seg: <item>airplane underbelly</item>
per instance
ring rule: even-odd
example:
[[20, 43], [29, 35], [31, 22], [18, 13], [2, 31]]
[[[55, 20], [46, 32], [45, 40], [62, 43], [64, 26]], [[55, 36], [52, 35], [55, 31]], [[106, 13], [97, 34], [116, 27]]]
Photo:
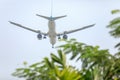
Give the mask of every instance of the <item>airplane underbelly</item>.
[[50, 38], [50, 42], [53, 46], [56, 42], [56, 38]]
[[49, 32], [50, 43], [53, 45], [56, 43], [56, 33], [54, 32]]
[[50, 42], [53, 46], [56, 42], [56, 33], [55, 26], [55, 22], [53, 21], [49, 21], [48, 26], [49, 28], [48, 35], [50, 39]]

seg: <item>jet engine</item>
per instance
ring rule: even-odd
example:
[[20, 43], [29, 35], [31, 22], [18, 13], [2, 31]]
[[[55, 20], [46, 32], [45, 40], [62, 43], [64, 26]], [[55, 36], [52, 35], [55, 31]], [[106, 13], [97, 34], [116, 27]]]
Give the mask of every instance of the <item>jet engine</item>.
[[68, 37], [65, 33], [63, 36], [63, 40], [64, 38], [66, 40]]
[[42, 34], [40, 32], [37, 36], [37, 37], [40, 41], [42, 38]]

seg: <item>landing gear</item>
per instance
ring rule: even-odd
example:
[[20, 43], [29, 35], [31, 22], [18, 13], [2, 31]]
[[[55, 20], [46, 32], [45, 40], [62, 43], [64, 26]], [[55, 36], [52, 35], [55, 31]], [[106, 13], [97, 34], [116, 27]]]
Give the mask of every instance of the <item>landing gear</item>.
[[46, 39], [46, 36], [44, 36], [43, 39]]
[[52, 48], [54, 48], [54, 45], [52, 45]]
[[47, 38], [45, 34], [43, 38], [44, 39], [46, 39]]
[[58, 36], [58, 40], [62, 39], [60, 38], [62, 37]]

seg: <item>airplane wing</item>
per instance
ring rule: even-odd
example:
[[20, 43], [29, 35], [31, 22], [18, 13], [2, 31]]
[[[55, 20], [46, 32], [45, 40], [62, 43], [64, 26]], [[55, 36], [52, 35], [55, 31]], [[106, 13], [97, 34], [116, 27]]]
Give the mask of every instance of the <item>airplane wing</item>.
[[40, 33], [44, 35], [47, 35], [47, 33], [44, 33], [39, 30], [35, 30], [24, 26], [20, 24], [10, 21], [9, 20], [10, 23], [17, 26], [25, 29], [36, 33]]
[[57, 36], [64, 35], [64, 34], [68, 34], [82, 30], [86, 29], [87, 28], [93, 27], [95, 24], [93, 24], [91, 25], [85, 26], [81, 28], [76, 29], [68, 31], [65, 31], [61, 33], [58, 33]]

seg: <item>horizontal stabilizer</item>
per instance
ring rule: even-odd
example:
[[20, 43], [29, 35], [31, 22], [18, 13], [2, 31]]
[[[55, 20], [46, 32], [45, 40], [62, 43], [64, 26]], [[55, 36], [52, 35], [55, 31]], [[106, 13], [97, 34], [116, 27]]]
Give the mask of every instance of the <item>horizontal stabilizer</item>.
[[65, 14], [64, 16], [52, 17], [53, 16], [49, 17], [37, 14], [35, 15], [43, 18], [44, 18], [48, 20], [56, 20], [62, 18], [67, 16]]
[[53, 16], [54, 20], [66, 17], [68, 15], [65, 15], [63, 16], [54, 17]]
[[45, 16], [37, 14], [35, 15], [37, 16], [50, 20], [50, 17]]

